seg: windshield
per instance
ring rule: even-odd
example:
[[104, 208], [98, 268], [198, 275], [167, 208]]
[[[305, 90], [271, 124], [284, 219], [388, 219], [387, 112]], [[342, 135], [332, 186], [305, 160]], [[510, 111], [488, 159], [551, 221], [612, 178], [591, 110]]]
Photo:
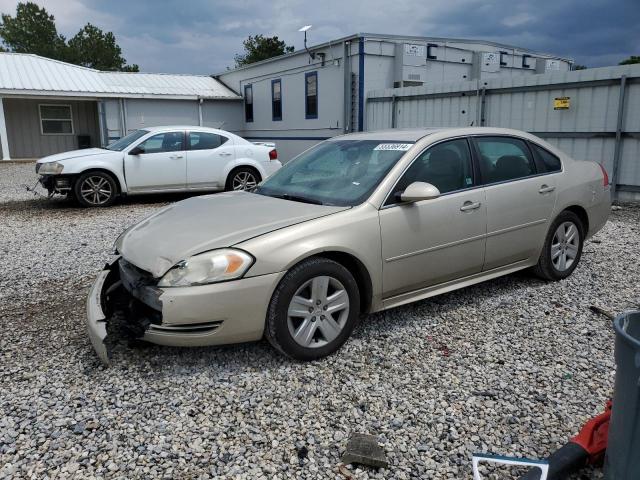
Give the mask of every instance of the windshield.
[[299, 201], [329, 205], [348, 206], [358, 205], [366, 200], [384, 177], [407, 150], [411, 147], [413, 143], [373, 140], [340, 140], [324, 142], [298, 156], [262, 183], [253, 193]]
[[150, 132], [146, 130], [137, 130], [129, 134], [112, 143], [105, 148], [115, 151], [122, 151], [135, 141]]

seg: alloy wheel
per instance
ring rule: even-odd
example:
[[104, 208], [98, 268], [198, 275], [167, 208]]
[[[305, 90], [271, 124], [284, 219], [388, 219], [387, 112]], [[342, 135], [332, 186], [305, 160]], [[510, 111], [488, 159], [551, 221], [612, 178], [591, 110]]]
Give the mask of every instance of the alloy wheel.
[[255, 176], [252, 172], [246, 171], [240, 171], [234, 175], [232, 182], [232, 186], [233, 190], [247, 190], [253, 188], [257, 185], [257, 181]]
[[551, 245], [551, 260], [555, 269], [561, 272], [568, 270], [573, 264], [579, 252], [579, 247], [580, 237], [577, 226], [573, 222], [567, 221], [559, 225], [554, 235]]
[[85, 179], [80, 187], [80, 193], [86, 202], [93, 205], [101, 205], [107, 203], [113, 195], [113, 191], [112, 186], [108, 180], [101, 176], [98, 175], [94, 176], [90, 176]]
[[296, 343], [307, 348], [316, 348], [324, 346], [336, 339], [340, 334], [345, 326], [349, 316], [349, 296], [343, 284], [335, 278], [330, 276], [317, 276], [307, 281], [296, 291], [289, 304], [287, 321], [289, 332]]

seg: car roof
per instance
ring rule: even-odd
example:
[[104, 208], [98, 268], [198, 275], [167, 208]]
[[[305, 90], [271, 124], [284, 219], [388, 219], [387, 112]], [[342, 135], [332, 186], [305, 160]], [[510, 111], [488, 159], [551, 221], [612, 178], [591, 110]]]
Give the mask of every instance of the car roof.
[[208, 127], [193, 125], [168, 125], [166, 126], [159, 126], [145, 127], [141, 127], [140, 130], [144, 130], [150, 132], [161, 132], [175, 130], [195, 130], [200, 131], [221, 132], [225, 130]]
[[334, 137], [330, 140], [340, 140], [344, 139], [355, 140], [399, 141], [415, 142], [427, 136], [436, 134], [440, 137], [468, 135], [476, 135], [480, 134], [487, 135], [493, 134], [498, 135], [512, 135], [522, 137], [530, 137], [530, 135], [522, 131], [512, 129], [488, 127], [444, 127], [442, 128], [418, 128], [396, 129], [388, 129], [366, 132], [358, 132]]

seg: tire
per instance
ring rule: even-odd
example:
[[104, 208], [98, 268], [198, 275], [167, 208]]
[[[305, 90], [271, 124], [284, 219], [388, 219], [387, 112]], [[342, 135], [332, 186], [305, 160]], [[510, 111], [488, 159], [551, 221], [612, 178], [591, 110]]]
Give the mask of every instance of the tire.
[[[551, 225], [546, 237], [544, 245], [538, 262], [533, 270], [536, 275], [545, 280], [556, 281], [566, 278], [572, 274], [580, 260], [584, 242], [584, 225], [577, 215], [569, 211], [562, 211]], [[562, 233], [564, 231], [564, 239]]]
[[90, 171], [82, 174], [76, 179], [73, 189], [73, 196], [80, 205], [84, 207], [107, 207], [113, 204], [118, 195], [118, 186], [115, 179], [110, 175], [104, 172], [98, 171]]
[[345, 342], [358, 322], [360, 306], [360, 293], [355, 279], [345, 267], [334, 261], [322, 258], [311, 258], [300, 263], [292, 268], [280, 282], [272, 296], [266, 317], [265, 336], [272, 346], [285, 355], [298, 360], [309, 361], [325, 357], [337, 351]]
[[239, 167], [232, 170], [228, 176], [225, 187], [225, 191], [231, 191], [248, 190], [255, 187], [261, 181], [261, 177], [259, 173], [255, 168], [249, 167]]

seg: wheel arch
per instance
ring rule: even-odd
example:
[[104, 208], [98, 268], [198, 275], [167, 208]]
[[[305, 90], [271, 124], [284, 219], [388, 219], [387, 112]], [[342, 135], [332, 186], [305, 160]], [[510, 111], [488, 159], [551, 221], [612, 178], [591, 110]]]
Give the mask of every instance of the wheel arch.
[[224, 176], [225, 180], [225, 185], [228, 180], [231, 174], [236, 170], [240, 168], [251, 168], [257, 171], [261, 178], [261, 180], [266, 178], [266, 172], [258, 162], [252, 159], [246, 158], [242, 158], [235, 161], [231, 164], [226, 167]]
[[567, 211], [574, 213], [580, 220], [583, 224], [584, 230], [583, 234], [586, 239], [589, 231], [590, 224], [589, 226], [589, 217], [587, 211], [582, 207], [578, 205], [570, 205], [562, 210], [562, 212]]
[[97, 167], [93, 167], [84, 170], [80, 172], [74, 174], [74, 183], [81, 176], [87, 173], [95, 172], [99, 172], [104, 173], [110, 176], [115, 180], [117, 189], [117, 193], [120, 194], [127, 191], [123, 187], [123, 182], [117, 173], [110, 170], [106, 168]]
[[302, 262], [312, 258], [323, 258], [334, 261], [347, 269], [354, 277], [358, 286], [360, 294], [360, 313], [367, 313], [371, 310], [373, 291], [373, 287], [370, 273], [364, 264], [358, 258], [351, 254], [343, 251], [332, 250], [315, 253], [299, 260], [294, 266]]

